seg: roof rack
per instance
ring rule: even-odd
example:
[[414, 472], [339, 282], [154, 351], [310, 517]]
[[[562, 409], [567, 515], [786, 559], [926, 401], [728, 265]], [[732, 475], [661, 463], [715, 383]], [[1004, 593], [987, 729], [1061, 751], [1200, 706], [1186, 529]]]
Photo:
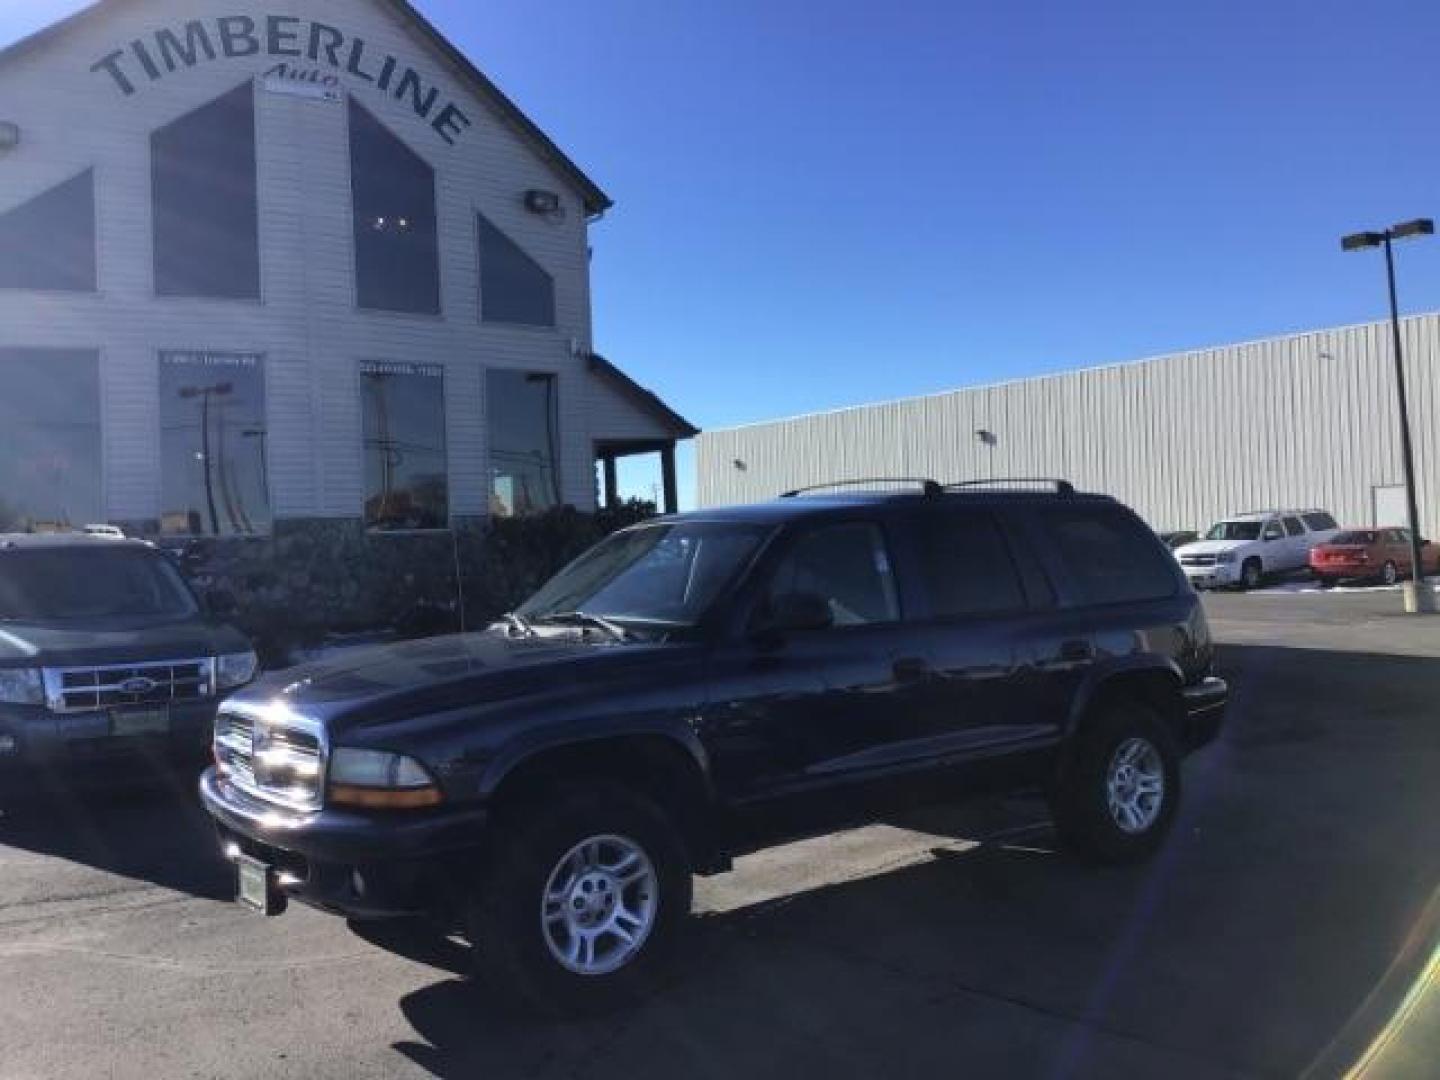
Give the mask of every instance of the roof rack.
[[926, 478], [904, 477], [881, 477], [840, 480], [807, 486], [783, 492], [781, 498], [793, 498], [812, 492], [831, 488], [881, 484], [911, 484], [920, 486], [923, 494], [927, 497], [934, 497], [943, 493], [944, 488], [935, 480]]
[[1001, 478], [975, 479], [951, 483], [943, 486], [943, 490], [950, 490], [975, 487], [1019, 488], [1020, 485], [1043, 485], [1053, 488], [1056, 494], [1066, 496], [1075, 495], [1075, 489], [1072, 483], [1064, 479], [1036, 477], [1023, 477], [1021, 478]]

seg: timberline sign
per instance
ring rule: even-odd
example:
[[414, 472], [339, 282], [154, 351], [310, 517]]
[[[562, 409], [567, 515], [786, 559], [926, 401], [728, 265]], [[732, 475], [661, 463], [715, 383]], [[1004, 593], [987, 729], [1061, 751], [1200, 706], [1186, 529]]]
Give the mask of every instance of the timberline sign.
[[109, 53], [92, 65], [90, 71], [108, 76], [124, 96], [134, 95], [142, 81], [157, 82], [167, 75], [206, 61], [267, 57], [280, 61], [263, 74], [268, 88], [283, 83], [309, 87], [314, 96], [330, 97], [326, 90], [338, 96], [340, 82], [326, 68], [372, 85], [397, 101], [405, 102], [448, 144], [453, 145], [473, 121], [452, 101], [441, 102], [439, 87], [393, 56], [371, 49], [364, 40], [330, 25], [293, 16], [270, 15], [258, 19], [243, 14], [187, 22], [177, 28], [162, 28]]

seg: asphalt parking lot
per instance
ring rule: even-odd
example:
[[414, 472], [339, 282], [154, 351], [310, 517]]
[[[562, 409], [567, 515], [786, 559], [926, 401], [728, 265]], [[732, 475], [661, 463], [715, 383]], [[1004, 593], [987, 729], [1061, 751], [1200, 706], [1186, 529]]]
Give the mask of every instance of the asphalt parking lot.
[[0, 1077], [39, 1077], [706, 1077], [885, 1076], [1186, 1077], [1326, 1075], [1365, 1046], [1434, 941], [1440, 807], [1440, 620], [1398, 616], [1399, 595], [1279, 593], [1206, 597], [1235, 699], [1225, 737], [1186, 766], [1186, 808], [1165, 852], [1146, 868], [1096, 870], [1056, 853], [1039, 804], [1022, 798], [885, 825], [757, 855], [729, 876], [701, 883], [685, 973], [661, 998], [630, 1014], [566, 1025], [525, 1019], [462, 979], [463, 948], [399, 929], [362, 938], [342, 922], [302, 909], [266, 922], [230, 905], [231, 875], [214, 856], [207, 825], [184, 784], [146, 797], [83, 798], [0, 818]]

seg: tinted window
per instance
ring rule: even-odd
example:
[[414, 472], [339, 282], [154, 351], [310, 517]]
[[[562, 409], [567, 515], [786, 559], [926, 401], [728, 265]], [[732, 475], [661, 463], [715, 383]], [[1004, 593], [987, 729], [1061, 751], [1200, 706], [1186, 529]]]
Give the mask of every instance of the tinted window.
[[1284, 530], [1281, 524], [1277, 519], [1266, 523], [1262, 536], [1262, 539], [1268, 540], [1282, 538], [1284, 535]]
[[899, 605], [892, 571], [880, 530], [874, 524], [850, 523], [822, 527], [802, 534], [795, 542], [774, 574], [770, 588], [770, 597], [799, 592], [815, 593], [828, 601], [835, 623], [839, 626], [896, 621], [899, 617]]
[[1024, 593], [1005, 539], [993, 519], [987, 514], [962, 511], [947, 511], [922, 514], [911, 523], [923, 588], [932, 614], [939, 616], [977, 614], [1015, 610], [1024, 607]]
[[1313, 531], [1324, 531], [1337, 528], [1338, 524], [1332, 516], [1323, 512], [1318, 512], [1301, 515], [1304, 521]]
[[245, 535], [267, 532], [271, 521], [266, 472], [268, 461], [263, 359], [253, 354], [175, 351], [160, 354], [162, 484], [161, 533], [195, 535]]
[[1286, 532], [1291, 536], [1303, 535], [1305, 531], [1304, 526], [1299, 518], [1295, 517], [1285, 517], [1283, 521]]
[[101, 491], [101, 434], [98, 354], [81, 351], [0, 348], [0, 479], [0, 532], [76, 527], [105, 521]]
[[86, 292], [96, 291], [95, 217], [93, 172], [88, 171], [0, 215], [0, 288]]
[[1329, 542], [1336, 545], [1351, 544], [1371, 544], [1377, 542], [1379, 534], [1372, 530], [1352, 530], [1338, 533], [1331, 538]]
[[1260, 538], [1261, 528], [1261, 523], [1257, 521], [1228, 521], [1215, 524], [1205, 535], [1205, 540], [1248, 541], [1252, 541]]
[[183, 616], [196, 614], [195, 602], [169, 560], [150, 551], [116, 542], [116, 547], [89, 546], [66, 549], [16, 550], [0, 554], [0, 619], [71, 619], [142, 615], [159, 616]]
[[157, 295], [247, 299], [260, 298], [254, 96], [252, 84], [248, 83], [156, 131], [151, 137], [155, 291]]
[[483, 320], [550, 327], [555, 324], [555, 293], [553, 278], [519, 246], [480, 214], [478, 219], [481, 278], [481, 310]]
[[448, 486], [442, 370], [438, 366], [376, 362], [361, 365], [364, 452], [366, 475], [365, 521], [369, 527], [381, 529], [440, 529], [448, 525]]
[[1174, 595], [1177, 590], [1174, 561], [1145, 526], [1125, 511], [1109, 507], [1053, 508], [1042, 513], [1041, 520], [1050, 533], [1067, 575], [1087, 603], [1103, 604], [1160, 598]]
[[357, 292], [360, 308], [411, 313], [438, 314], [440, 310], [437, 232], [434, 169], [352, 98], [349, 102], [350, 140]]
[[486, 386], [491, 476], [491, 513], [500, 516], [518, 516], [539, 512], [559, 504], [558, 451], [558, 405], [554, 375], [494, 370], [487, 372]]

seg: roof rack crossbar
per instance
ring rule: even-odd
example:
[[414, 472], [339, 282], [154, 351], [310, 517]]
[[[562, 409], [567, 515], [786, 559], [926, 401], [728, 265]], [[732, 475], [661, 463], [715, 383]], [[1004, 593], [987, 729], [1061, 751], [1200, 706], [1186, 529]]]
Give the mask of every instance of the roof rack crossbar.
[[1066, 479], [1043, 477], [1005, 477], [1001, 478], [975, 479], [955, 482], [944, 485], [944, 490], [949, 490], [974, 487], [1002, 487], [1024, 484], [1036, 484], [1051, 485], [1057, 494], [1064, 496], [1076, 494], [1072, 483]]
[[780, 498], [794, 498], [807, 493], [831, 488], [878, 484], [919, 484], [925, 497], [936, 497], [945, 490], [937, 481], [928, 478], [908, 477], [875, 477], [832, 481], [806, 486], [783, 492]]

